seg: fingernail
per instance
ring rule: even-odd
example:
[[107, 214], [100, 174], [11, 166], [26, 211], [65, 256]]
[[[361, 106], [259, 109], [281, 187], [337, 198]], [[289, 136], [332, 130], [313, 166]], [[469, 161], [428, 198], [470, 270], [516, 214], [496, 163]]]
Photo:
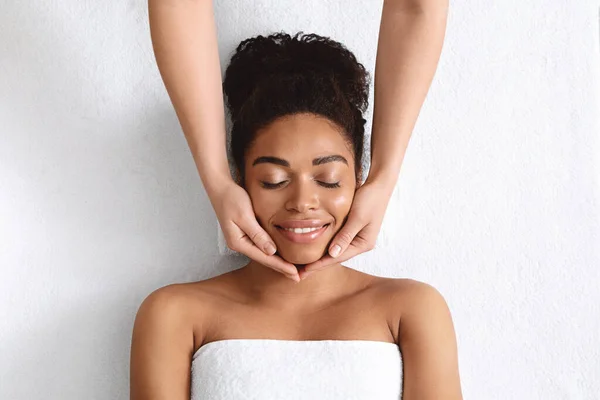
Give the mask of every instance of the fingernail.
[[336, 257], [340, 254], [341, 250], [341, 247], [339, 245], [335, 245], [330, 251], [330, 255], [335, 258]]
[[297, 275], [292, 275], [288, 276], [288, 277], [297, 283], [300, 282], [300, 277]]
[[270, 243], [267, 243], [265, 246], [265, 250], [268, 255], [273, 255], [276, 251], [276, 249], [274, 245]]

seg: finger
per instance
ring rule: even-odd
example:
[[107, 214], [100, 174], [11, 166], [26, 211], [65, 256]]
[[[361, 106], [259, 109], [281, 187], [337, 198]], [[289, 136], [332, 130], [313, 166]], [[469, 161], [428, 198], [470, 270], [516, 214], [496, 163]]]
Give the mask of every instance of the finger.
[[336, 258], [343, 254], [353, 241], [356, 235], [365, 227], [365, 224], [357, 218], [355, 214], [350, 213], [346, 222], [334, 238], [329, 248], [329, 253], [331, 257]]
[[292, 264], [286, 262], [278, 256], [270, 255], [265, 255], [243, 231], [236, 225], [232, 223], [227, 226], [226, 235], [228, 239], [228, 246], [233, 250], [243, 254], [256, 261], [276, 271], [281, 273], [294, 280], [299, 282], [299, 276], [296, 267]]
[[331, 257], [331, 256], [327, 254], [323, 256], [323, 257], [316, 261], [312, 263], [305, 265], [303, 272], [311, 272], [320, 270], [328, 266], [335, 264], [339, 262], [338, 260]]
[[276, 247], [274, 243], [266, 231], [259, 225], [258, 221], [254, 218], [241, 220], [238, 226], [242, 232], [246, 234], [249, 239], [260, 249], [267, 255], [273, 255], [276, 251]]
[[239, 241], [236, 252], [237, 251], [262, 264], [276, 271], [281, 273], [297, 282], [300, 280], [296, 267], [292, 264], [285, 261], [277, 255], [266, 255], [259, 249], [255, 245], [248, 237], [244, 237]]
[[307, 276], [308, 273], [316, 272], [334, 264], [343, 262], [353, 257], [366, 251], [368, 249], [362, 249], [358, 247], [354, 246], [350, 246], [340, 257], [334, 258], [329, 255], [325, 255], [320, 259], [312, 263], [306, 265], [303, 270], [300, 274], [300, 278], [303, 279]]

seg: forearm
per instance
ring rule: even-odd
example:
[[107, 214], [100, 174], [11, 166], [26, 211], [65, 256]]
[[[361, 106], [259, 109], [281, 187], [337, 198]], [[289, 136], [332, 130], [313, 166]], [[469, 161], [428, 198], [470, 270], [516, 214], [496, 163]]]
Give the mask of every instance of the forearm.
[[157, 65], [192, 154], [200, 176], [209, 195], [218, 188], [219, 183], [231, 178], [226, 153], [226, 141], [222, 83], [212, 0], [183, 1], [179, 0], [148, 0], [149, 19], [152, 42]]
[[385, 0], [380, 27], [375, 73], [374, 109], [371, 142], [371, 168], [369, 174], [369, 180], [382, 179], [391, 189], [395, 185], [411, 134], [435, 73], [441, 52], [446, 26], [448, 0], [430, 1]]

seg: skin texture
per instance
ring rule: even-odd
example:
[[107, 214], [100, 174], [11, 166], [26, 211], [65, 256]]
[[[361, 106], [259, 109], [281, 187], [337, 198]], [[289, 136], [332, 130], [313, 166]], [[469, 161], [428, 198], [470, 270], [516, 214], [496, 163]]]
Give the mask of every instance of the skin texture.
[[[186, 400], [190, 398], [191, 363], [193, 354], [205, 343], [234, 338], [267, 338], [289, 340], [374, 340], [397, 343], [403, 353], [403, 400], [462, 400], [458, 367], [456, 338], [449, 309], [441, 294], [431, 286], [414, 280], [387, 278], [366, 274], [336, 263], [296, 283], [266, 265], [253, 261], [241, 268], [204, 281], [166, 286], [150, 294], [141, 305], [134, 324], [131, 352], [131, 400]], [[256, 211], [256, 217], [275, 240], [283, 257], [301, 263], [318, 259], [327, 249], [328, 244], [348, 213], [356, 187], [356, 178], [352, 151], [342, 134], [326, 119], [307, 114], [279, 118], [261, 131], [247, 153], [244, 182]], [[303, 244], [293, 243], [278, 234], [275, 225], [291, 217], [297, 219], [308, 217], [331, 221], [331, 229], [319, 240]], [[314, 158], [339, 154], [348, 160], [348, 165], [338, 161], [313, 166]], [[267, 163], [252, 165], [258, 157], [276, 157], [287, 161], [289, 166]], [[273, 183], [284, 182], [278, 189], [264, 188], [264, 182]], [[332, 189], [321, 184], [337, 182], [340, 186]]]
[[[261, 226], [273, 239], [282, 258], [293, 264], [307, 264], [321, 258], [326, 252], [329, 244], [334, 235], [342, 226], [351, 206], [356, 187], [355, 164], [352, 149], [335, 126], [324, 118], [307, 114], [299, 114], [278, 119], [257, 135], [253, 145], [248, 151], [245, 164], [245, 180], [244, 185], [254, 205], [254, 212]], [[324, 233], [317, 238], [314, 243], [296, 243], [287, 239], [276, 226], [288, 220], [320, 220], [324, 224], [329, 224]], [[288, 162], [289, 167], [270, 162], [253, 165], [253, 161], [262, 157], [275, 157]], [[313, 160], [334, 155], [342, 156], [348, 162], [334, 161], [313, 165]], [[334, 185], [340, 187], [328, 187]]]
[[[294, 266], [274, 254], [276, 244], [255, 218], [248, 194], [232, 178], [227, 164], [224, 109], [216, 31], [212, 0], [149, 0], [149, 19], [153, 48], [159, 70], [196, 164], [199, 173], [229, 247], [293, 279], [299, 277]], [[432, 81], [440, 56], [445, 32], [448, 6], [448, 0], [385, 0], [383, 7], [379, 36], [375, 73], [371, 167], [365, 184], [358, 190], [346, 223], [330, 247], [340, 246], [341, 254], [334, 258], [326, 256], [306, 269], [321, 269], [340, 262], [373, 248], [417, 118]]]

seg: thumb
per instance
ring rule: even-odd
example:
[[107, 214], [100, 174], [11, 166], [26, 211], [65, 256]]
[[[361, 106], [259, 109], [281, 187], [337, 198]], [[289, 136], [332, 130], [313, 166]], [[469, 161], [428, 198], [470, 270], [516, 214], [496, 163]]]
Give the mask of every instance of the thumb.
[[347, 221], [333, 239], [332, 243], [329, 248], [329, 254], [334, 258], [338, 257], [341, 254], [348, 248], [360, 230], [362, 230], [364, 226], [357, 218], [353, 218], [352, 212], [348, 217]]
[[267, 255], [273, 255], [276, 251], [276, 247], [274, 243], [268, 234], [259, 224], [256, 219], [246, 220], [238, 226], [250, 239], [253, 243]]

